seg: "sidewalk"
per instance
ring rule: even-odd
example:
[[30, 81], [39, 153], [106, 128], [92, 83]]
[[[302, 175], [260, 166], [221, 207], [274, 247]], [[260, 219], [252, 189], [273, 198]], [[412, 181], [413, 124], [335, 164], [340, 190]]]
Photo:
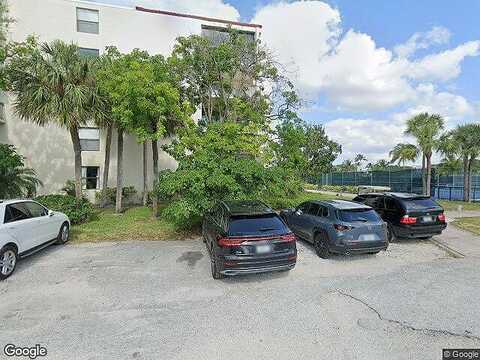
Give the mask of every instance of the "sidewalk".
[[433, 240], [467, 257], [480, 257], [480, 237], [467, 231], [461, 230], [450, 223], [457, 218], [464, 217], [469, 217], [480, 216], [480, 211], [463, 211], [461, 212], [455, 211], [446, 212], [448, 227], [441, 235], [433, 237]]

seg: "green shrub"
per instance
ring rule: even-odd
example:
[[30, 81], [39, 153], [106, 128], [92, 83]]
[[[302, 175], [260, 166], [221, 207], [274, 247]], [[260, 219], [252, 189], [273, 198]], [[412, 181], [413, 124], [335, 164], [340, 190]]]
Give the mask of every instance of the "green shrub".
[[12, 145], [4, 144], [0, 144], [0, 199], [3, 199], [19, 197], [32, 197], [35, 193], [38, 186], [43, 185], [32, 168], [26, 168], [24, 162], [25, 158], [17, 152], [16, 148]]
[[67, 180], [64, 186], [61, 190], [61, 191], [65, 192], [66, 195], [74, 196], [76, 195], [75, 186], [75, 181], [73, 180]]
[[95, 216], [95, 210], [92, 204], [85, 198], [78, 200], [74, 197], [69, 195], [51, 194], [53, 195], [46, 195], [37, 197], [34, 199], [48, 208], [48, 209], [65, 213], [69, 218], [72, 224], [78, 224], [90, 221]]
[[166, 170], [161, 172], [156, 189], [157, 194], [161, 200], [169, 202], [161, 215], [179, 227], [186, 228], [194, 226], [199, 223], [205, 211], [213, 206], [217, 201], [227, 199], [236, 200], [257, 199], [262, 200], [273, 207], [281, 206], [302, 190], [302, 183], [294, 172], [285, 168], [268, 164], [261, 157], [266, 140], [259, 136], [255, 136], [255, 129], [228, 122], [211, 124], [202, 132], [193, 131], [180, 137], [178, 142], [173, 144], [169, 151], [177, 160], [179, 165], [176, 171]]
[[[116, 188], [113, 188], [107, 187], [105, 191], [106, 196], [107, 204], [115, 204], [116, 200]], [[129, 187], [123, 187], [122, 190], [122, 198], [123, 200], [127, 200], [133, 196], [137, 193], [136, 189], [132, 186], [127, 186]], [[101, 191], [96, 193], [96, 198], [99, 202], [102, 198], [103, 191]]]

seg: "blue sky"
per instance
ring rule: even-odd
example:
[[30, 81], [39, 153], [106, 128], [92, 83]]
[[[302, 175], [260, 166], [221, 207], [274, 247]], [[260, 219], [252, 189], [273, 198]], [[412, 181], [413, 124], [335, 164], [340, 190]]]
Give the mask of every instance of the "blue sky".
[[397, 0], [393, 1], [379, 0], [272, 1], [258, 0], [104, 0], [100, 2], [146, 5], [159, 8], [262, 23], [262, 41], [273, 50], [280, 62], [284, 63], [303, 97], [309, 101], [301, 114], [307, 121], [324, 124], [329, 134], [343, 145], [342, 159], [351, 157], [358, 152], [364, 153], [372, 160], [386, 158], [390, 149], [398, 142], [410, 140], [402, 136], [405, 119], [421, 111], [437, 112], [445, 117], [448, 128], [467, 122], [480, 121], [480, 97], [477, 92], [480, 84], [480, 28], [477, 24], [480, 11], [480, 1], [449, 2], [434, 0]]

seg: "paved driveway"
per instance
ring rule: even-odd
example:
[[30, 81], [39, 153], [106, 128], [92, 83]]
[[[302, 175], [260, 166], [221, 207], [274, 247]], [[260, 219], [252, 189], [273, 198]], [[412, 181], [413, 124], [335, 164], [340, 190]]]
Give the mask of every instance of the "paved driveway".
[[477, 259], [454, 259], [429, 242], [405, 242], [392, 244], [388, 251], [374, 256], [338, 257], [328, 260], [319, 259], [308, 245], [299, 242], [298, 266], [289, 273], [266, 274], [215, 281], [210, 277], [208, 257], [201, 241], [167, 242], [133, 242], [72, 245], [51, 248], [22, 262], [14, 276], [0, 284], [0, 347], [9, 342], [21, 346], [41, 344], [48, 348], [48, 359], [300, 359], [441, 359], [441, 348], [456, 347], [471, 348], [480, 347], [480, 302], [478, 294], [480, 275]]

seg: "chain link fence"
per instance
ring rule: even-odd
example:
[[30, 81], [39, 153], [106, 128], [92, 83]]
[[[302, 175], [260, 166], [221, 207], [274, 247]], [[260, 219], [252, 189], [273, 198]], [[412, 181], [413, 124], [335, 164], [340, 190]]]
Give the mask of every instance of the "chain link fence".
[[[389, 186], [393, 192], [405, 192], [423, 194], [422, 169], [405, 169], [403, 170], [379, 171], [345, 172], [334, 172], [326, 174], [322, 174], [318, 179], [313, 180], [320, 185], [349, 186], [359, 186], [363, 185], [376, 186]], [[432, 195], [438, 199], [459, 200], [463, 200], [463, 174], [458, 174], [442, 175], [436, 174], [435, 169], [432, 169]], [[472, 178], [472, 199], [476, 201], [480, 201], [480, 174], [475, 174]]]

